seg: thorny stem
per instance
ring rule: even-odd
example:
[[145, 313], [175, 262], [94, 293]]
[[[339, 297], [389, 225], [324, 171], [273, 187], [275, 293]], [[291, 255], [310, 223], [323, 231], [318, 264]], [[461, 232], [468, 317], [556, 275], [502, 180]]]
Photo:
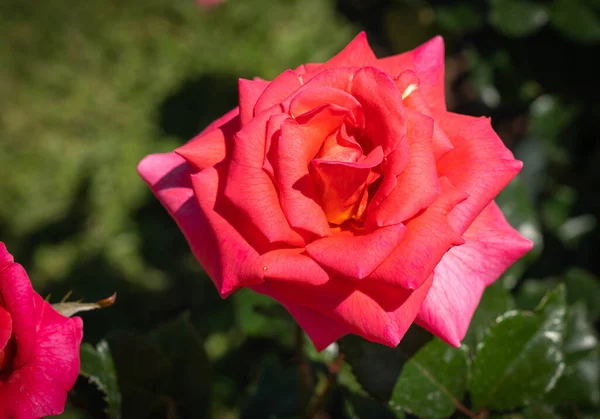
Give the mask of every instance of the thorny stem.
[[476, 419], [487, 419], [489, 415], [489, 411], [487, 410], [483, 410], [476, 413], [471, 412], [470, 410], [463, 405], [459, 403], [461, 405], [459, 406], [457, 405], [458, 410], [459, 410], [471, 418]]

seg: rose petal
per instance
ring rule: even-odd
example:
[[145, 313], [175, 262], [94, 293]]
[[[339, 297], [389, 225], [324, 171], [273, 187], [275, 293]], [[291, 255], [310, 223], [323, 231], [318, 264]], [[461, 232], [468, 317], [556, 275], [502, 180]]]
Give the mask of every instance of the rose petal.
[[184, 145], [174, 151], [184, 158], [190, 165], [198, 170], [213, 166], [218, 163], [224, 160], [227, 154], [231, 149], [231, 145], [233, 137], [240, 127], [240, 122], [237, 115], [224, 124], [217, 128], [197, 136]]
[[282, 121], [290, 117], [286, 114], [282, 114], [278, 105], [275, 105], [259, 114], [255, 117], [239, 131], [235, 134], [232, 148], [231, 159], [240, 165], [256, 168], [262, 168], [265, 163], [266, 155], [270, 147], [271, 136], [273, 133], [268, 132], [268, 124], [271, 118], [275, 121]]
[[355, 138], [347, 133], [347, 125], [345, 124], [341, 126], [340, 130], [331, 134], [324, 142], [317, 156], [317, 158], [329, 161], [344, 162], [357, 162], [363, 155], [362, 147], [357, 143]]
[[[422, 92], [419, 88], [420, 82], [413, 71], [408, 70], [401, 73], [395, 80], [398, 89], [403, 92], [403, 103], [409, 108], [428, 116], [434, 117], [434, 113], [426, 102]], [[433, 147], [433, 151], [436, 161], [448, 152], [454, 148], [449, 138], [434, 118], [433, 133], [432, 137]]]
[[368, 44], [367, 37], [365, 32], [360, 32], [344, 49], [321, 66], [319, 70], [323, 70], [331, 68], [350, 67], [364, 67], [370, 65], [372, 65], [377, 62], [377, 58]]
[[318, 352], [322, 351], [330, 345], [349, 333], [349, 330], [345, 328], [333, 320], [315, 311], [293, 304], [284, 304], [284, 306], [307, 334]]
[[14, 262], [14, 259], [12, 255], [8, 252], [6, 247], [4, 243], [0, 241], [0, 272], [5, 268]]
[[270, 280], [269, 284], [274, 293], [273, 298], [280, 296], [285, 299], [285, 304], [292, 303], [313, 310], [326, 316], [350, 332], [361, 336], [370, 341], [394, 347], [398, 344], [414, 320], [421, 304], [431, 285], [431, 281], [427, 281], [419, 289], [412, 291], [386, 285], [382, 283], [368, 283], [368, 281], [349, 281], [345, 279], [332, 278], [326, 283], [320, 286], [315, 286], [298, 283], [285, 283]]
[[12, 334], [12, 318], [9, 312], [7, 311], [0, 304], [0, 370], [2, 370], [2, 358], [1, 353], [4, 349], [10, 338]]
[[[207, 188], [200, 191], [212, 221], [211, 225], [207, 215], [201, 211], [192, 188], [191, 177], [193, 170], [182, 158], [174, 153], [149, 155], [138, 165], [138, 172], [177, 223], [187, 240], [195, 256], [213, 281], [223, 298], [243, 283], [259, 281], [262, 276], [258, 263], [258, 256], [254, 250], [250, 250], [247, 242], [219, 215], [214, 212], [214, 200], [219, 178], [215, 168], [204, 169], [197, 185]], [[229, 249], [222, 241], [229, 239]], [[246, 267], [241, 266], [245, 261], [249, 262]], [[224, 253], [221, 248], [227, 248]]]
[[265, 89], [257, 101], [253, 111], [255, 116], [268, 109], [276, 105], [277, 105], [297, 90], [302, 84], [298, 76], [291, 70], [286, 70], [274, 79]]
[[303, 65], [306, 73], [313, 73], [319, 71], [319, 69], [321, 69], [323, 64], [321, 63], [308, 63]]
[[316, 240], [306, 246], [307, 253], [317, 262], [327, 269], [333, 272], [350, 278], [363, 279], [373, 272], [396, 248], [404, 234], [406, 229], [402, 223], [378, 229], [370, 233], [361, 235], [343, 234], [338, 234]]
[[522, 167], [522, 163], [514, 158], [512, 154], [504, 145], [492, 128], [488, 119], [448, 113], [437, 119], [451, 140], [455, 148], [444, 156], [437, 164], [439, 176], [447, 176], [453, 185], [469, 194], [469, 198], [458, 205], [449, 215], [450, 223], [456, 231], [462, 234], [479, 214], [494, 198], [516, 175]]
[[444, 81], [444, 43], [442, 37], [437, 36], [411, 51], [394, 56], [379, 59], [376, 66], [393, 77], [395, 77], [405, 70], [411, 70], [415, 72], [421, 82], [419, 86], [426, 100], [427, 104], [431, 107], [433, 111], [446, 111]]
[[245, 125], [251, 120], [254, 115], [254, 109], [259, 98], [270, 83], [270, 82], [262, 80], [253, 80], [239, 79], [238, 82], [239, 106], [240, 122], [242, 127]]
[[303, 247], [305, 243], [301, 236], [291, 228], [281, 208], [276, 188], [268, 174], [261, 168], [239, 165], [234, 161], [230, 161], [227, 181], [224, 194], [244, 215], [248, 222], [253, 223], [265, 236], [271, 243], [280, 242]]
[[304, 84], [284, 100], [280, 103], [284, 112], [289, 112], [289, 108], [292, 101], [296, 96], [307, 90], [312, 89], [324, 88], [335, 89], [350, 93], [350, 88], [354, 74], [361, 68], [353, 67], [344, 67], [340, 68], [327, 69], [316, 73], [308, 80], [306, 75], [300, 76], [304, 81]]
[[35, 312], [34, 302], [33, 298], [34, 294], [28, 275], [21, 265], [13, 263], [4, 268], [0, 273], [0, 290], [5, 310], [12, 316], [12, 335], [17, 346], [17, 353], [13, 361], [14, 367], [19, 367], [30, 361], [34, 355], [36, 346], [36, 318], [31, 314]]
[[308, 170], [308, 164], [316, 155], [325, 139], [342, 124], [348, 114], [348, 110], [332, 105], [317, 110], [300, 118], [294, 119], [288, 119], [282, 124], [281, 135], [275, 146], [277, 150], [277, 158], [275, 162], [275, 173], [280, 185], [280, 200], [283, 211], [292, 227], [302, 229], [323, 237], [331, 234], [328, 222], [319, 202], [315, 189]]
[[295, 249], [279, 249], [271, 251], [261, 255], [260, 262], [264, 272], [265, 279], [270, 281], [274, 280], [288, 282], [297, 282], [315, 285], [321, 285], [325, 283], [329, 280], [329, 275], [315, 261], [305, 254], [303, 248], [297, 248]]
[[446, 178], [440, 178], [441, 193], [434, 203], [426, 209], [423, 213], [409, 221], [406, 225], [406, 232], [397, 248], [367, 279], [374, 281], [381, 281], [387, 284], [408, 289], [418, 288], [430, 275], [445, 253], [454, 246], [460, 245], [465, 242], [460, 236], [449, 224], [447, 214], [459, 203], [465, 200], [467, 195], [450, 184]]
[[383, 151], [379, 145], [369, 155], [366, 159], [358, 162], [329, 161], [321, 158], [313, 159], [310, 166], [311, 179], [313, 179], [317, 195], [322, 203], [322, 208], [329, 222], [335, 224], [341, 224], [355, 214], [358, 209], [357, 207], [366, 191], [367, 182], [372, 172], [372, 168], [379, 165], [383, 159]]
[[269, 296], [277, 301], [285, 307], [307, 334], [313, 343], [317, 351], [321, 351], [331, 344], [350, 332], [349, 330], [329, 317], [311, 309], [295, 304], [286, 301], [286, 298], [274, 292], [271, 288], [268, 282], [251, 286], [255, 292]]
[[205, 240], [203, 253], [200, 262], [215, 284], [220, 294], [224, 298], [241, 286], [248, 286], [263, 281], [263, 272], [261, 268], [257, 251], [248, 243], [240, 231], [233, 226], [228, 220], [235, 220], [236, 218], [229, 203], [224, 201], [222, 187], [227, 174], [224, 168], [221, 164], [219, 168], [213, 167], [191, 175], [192, 184], [201, 215], [195, 222], [202, 229], [204, 234], [196, 233], [195, 237], [201, 237]]
[[283, 114], [276, 114], [270, 117], [267, 123], [267, 127], [265, 147], [265, 157], [263, 163], [263, 169], [276, 184], [276, 177], [273, 164], [277, 159], [277, 151], [274, 145], [277, 143], [281, 134], [281, 127], [283, 122], [290, 117], [288, 116], [290, 115], [282, 113]]
[[409, 158], [408, 165], [397, 178], [396, 186], [386, 198], [380, 201], [376, 200], [372, 204], [379, 204], [370, 208], [368, 217], [373, 217], [372, 222], [378, 226], [383, 226], [403, 222], [412, 217], [433, 203], [440, 193], [438, 177], [433, 152], [432, 138], [433, 130], [433, 119], [407, 108], [407, 133], [406, 138], [409, 145]]
[[26, 364], [12, 372], [8, 379], [4, 383], [0, 392], [0, 405], [4, 414], [11, 418], [36, 418], [56, 415], [63, 412], [66, 400], [67, 393], [73, 386], [79, 373], [79, 348], [82, 337], [82, 322], [79, 317], [67, 318], [59, 314], [46, 302], [40, 296], [35, 293], [35, 309], [30, 312], [29, 317], [37, 320], [37, 327], [38, 333], [35, 354]]
[[[373, 148], [380, 144], [386, 156], [396, 149], [404, 136], [406, 132], [405, 108], [403, 104], [401, 95], [394, 83], [386, 74], [372, 67], [359, 69], [355, 74], [349, 92], [361, 103], [365, 120], [365, 139], [371, 142]], [[369, 152], [368, 147], [364, 152]]]
[[232, 159], [229, 166], [228, 175], [224, 193], [239, 210], [244, 214], [244, 218], [253, 223], [258, 229], [271, 243], [282, 242], [297, 246], [304, 246], [304, 241], [290, 226], [281, 208], [277, 191], [272, 179], [263, 167], [266, 162], [265, 153], [268, 134], [265, 136], [268, 121], [276, 119], [280, 121], [287, 116], [278, 112], [278, 107], [272, 107], [251, 120], [246, 126], [236, 134], [232, 152]]
[[[289, 110], [290, 115], [294, 117], [298, 116], [324, 106], [332, 104], [351, 110], [351, 111], [358, 110], [358, 118], [362, 117], [360, 110], [361, 105], [353, 96], [342, 90], [330, 87], [317, 87], [303, 90], [296, 95], [294, 97], [290, 103]], [[362, 124], [362, 120], [358, 123]]]
[[466, 242], [463, 246], [453, 248], [443, 258], [435, 269], [433, 285], [419, 312], [418, 323], [451, 345], [459, 346], [467, 331], [471, 319], [486, 286], [490, 285], [511, 265], [531, 249], [533, 244], [522, 236], [508, 224], [497, 205], [493, 201], [479, 215], [463, 236]]

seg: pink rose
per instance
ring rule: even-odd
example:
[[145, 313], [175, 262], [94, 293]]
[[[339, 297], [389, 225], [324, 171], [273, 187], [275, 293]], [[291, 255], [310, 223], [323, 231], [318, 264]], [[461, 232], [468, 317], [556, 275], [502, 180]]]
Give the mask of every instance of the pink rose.
[[82, 322], [79, 317], [67, 318], [57, 312], [32, 289], [30, 281], [23, 267], [16, 263], [0, 241], [0, 419], [33, 419], [60, 414], [64, 409], [67, 392], [73, 387], [79, 372], [79, 348], [82, 337]]
[[276, 299], [295, 317], [319, 350], [349, 332], [388, 346], [396, 346], [414, 320], [453, 346], [460, 344], [485, 287], [495, 281], [503, 271], [533, 246], [507, 223], [493, 199], [523, 167], [494, 133], [489, 120], [447, 112], [444, 94], [443, 41], [439, 36], [410, 52], [377, 60], [362, 33], [342, 51], [324, 64], [308, 64], [284, 72], [272, 81], [239, 80], [239, 106], [208, 126], [203, 132], [173, 153], [149, 155], [140, 164], [137, 170], [182, 229], [194, 253], [224, 298], [242, 286]]

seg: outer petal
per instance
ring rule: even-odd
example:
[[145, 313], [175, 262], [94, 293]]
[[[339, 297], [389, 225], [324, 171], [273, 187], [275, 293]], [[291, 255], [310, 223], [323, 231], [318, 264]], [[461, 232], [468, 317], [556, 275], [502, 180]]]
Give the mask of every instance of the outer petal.
[[297, 248], [295, 249], [279, 249], [268, 252], [264, 254], [260, 258], [264, 273], [265, 279], [282, 281], [287, 282], [296, 282], [317, 285], [321, 285], [325, 283], [329, 280], [329, 275], [315, 261], [305, 254], [304, 248]]
[[270, 83], [268, 81], [257, 79], [254, 80], [238, 79], [238, 86], [240, 121], [242, 126], [246, 125], [251, 120], [254, 115], [254, 108], [259, 98]]
[[433, 127], [433, 119], [407, 108], [407, 121], [408, 125], [407, 138], [409, 145], [409, 156], [408, 165], [401, 174], [397, 177], [396, 186], [388, 196], [380, 202], [376, 199], [372, 202], [379, 205], [372, 208], [369, 214], [375, 224], [381, 226], [399, 223], [411, 218], [434, 202], [440, 192], [438, 177], [434, 158], [432, 141]]
[[240, 108], [236, 107], [225, 114], [221, 117], [209, 124], [204, 130], [199, 133], [197, 137], [209, 132], [220, 127], [224, 125], [239, 115], [239, 109]]
[[305, 242], [300, 235], [291, 228], [282, 211], [277, 192], [271, 178], [262, 168], [256, 168], [240, 165], [232, 160], [229, 167], [227, 184], [224, 193], [243, 213], [249, 222], [253, 223], [265, 236], [271, 243], [281, 242], [296, 246], [304, 246]]
[[278, 76], [268, 85], [259, 98], [254, 108], [254, 115], [257, 115], [274, 106], [281, 102], [301, 87], [302, 83], [297, 75], [291, 70], [287, 70]]
[[363, 67], [371, 65], [377, 62], [377, 58], [368, 44], [367, 37], [365, 32], [360, 32], [344, 49], [317, 69], [320, 71], [331, 68], [350, 67]]
[[20, 264], [12, 263], [6, 267], [0, 273], [0, 291], [6, 311], [11, 314], [12, 320], [12, 335], [17, 346], [17, 353], [13, 362], [13, 367], [19, 367], [27, 363], [34, 356], [36, 345], [36, 325], [34, 301], [34, 292], [26, 272]]
[[420, 215], [416, 217], [406, 224], [407, 230], [402, 240], [394, 252], [367, 278], [374, 281], [381, 281], [391, 285], [408, 289], [414, 289], [420, 286], [431, 274], [438, 263], [449, 249], [465, 242], [449, 224], [447, 216], [448, 212], [458, 204], [466, 199], [466, 195], [454, 187], [443, 177], [440, 182], [442, 188], [441, 193], [437, 200]]
[[[396, 148], [406, 133], [406, 125], [405, 108], [403, 104], [401, 95], [394, 83], [386, 74], [372, 67], [361, 68], [356, 72], [351, 84], [350, 93], [362, 104], [365, 121], [365, 127], [366, 139], [371, 142], [373, 148], [380, 144], [386, 156]], [[367, 147], [366, 152], [371, 151]]]
[[175, 152], [183, 157], [192, 166], [198, 170], [213, 166], [218, 163], [224, 160], [226, 155], [231, 149], [231, 144], [235, 133], [239, 130], [240, 126], [239, 116], [235, 116], [217, 128], [202, 133], [197, 136], [184, 145], [178, 148]]
[[370, 233], [357, 236], [350, 234], [339, 234], [314, 241], [306, 246], [306, 250], [311, 257], [324, 267], [338, 274], [352, 278], [362, 279], [366, 277], [385, 260], [398, 245], [406, 229], [402, 223], [378, 229]]
[[511, 265], [532, 248], [533, 244], [523, 237], [508, 224], [496, 204], [492, 202], [487, 206], [464, 234], [466, 242], [463, 246], [453, 248], [444, 257], [435, 269], [433, 285], [421, 308], [418, 318], [418, 323], [451, 345], [458, 346], [466, 333], [471, 319], [486, 286], [490, 285]]
[[349, 281], [345, 279], [333, 278], [325, 284], [320, 286], [295, 283], [268, 282], [273, 292], [273, 298], [284, 298], [285, 304], [292, 303], [320, 313], [328, 317], [348, 331], [361, 336], [368, 340], [394, 347], [398, 344], [414, 320], [421, 304], [431, 285], [431, 281], [427, 281], [419, 289], [412, 291], [390, 286], [380, 283], [367, 283], [367, 281]]
[[338, 340], [350, 332], [348, 330], [333, 320], [315, 311], [293, 304], [284, 304], [285, 307], [307, 334], [313, 343], [317, 351], [321, 351], [326, 348], [332, 343]]
[[[208, 215], [202, 211], [194, 195], [191, 182], [192, 168], [179, 156], [173, 153], [149, 155], [138, 166], [139, 173], [174, 219], [184, 234], [194, 254], [213, 281], [222, 296], [226, 296], [242, 283], [259, 281], [262, 276], [258, 263], [258, 255], [237, 232], [227, 235], [233, 228], [219, 215], [214, 212], [214, 203], [219, 177], [214, 168], [209, 168], [201, 173], [208, 171], [197, 184], [207, 189], [200, 191], [207, 208]], [[240, 252], [239, 260], [234, 259], [238, 256], [234, 251], [230, 254], [222, 252], [223, 240], [231, 240], [229, 247]], [[209, 223], [208, 214], [212, 217], [214, 225]], [[233, 258], [233, 263], [228, 263], [227, 257]], [[248, 262], [247, 266], [242, 266], [244, 260]]]
[[205, 251], [201, 260], [202, 265], [213, 280], [221, 296], [225, 297], [241, 286], [248, 286], [263, 281], [263, 275], [257, 251], [247, 242], [238, 229], [231, 225], [230, 220], [236, 220], [236, 215], [229, 203], [224, 200], [223, 193], [224, 181], [227, 176], [224, 165], [217, 168], [209, 168], [191, 176], [195, 197], [200, 208], [201, 217], [194, 221], [200, 226], [204, 228], [204, 233], [201, 237], [205, 241], [204, 245]]
[[514, 158], [512, 154], [504, 145], [492, 128], [488, 119], [448, 113], [438, 119], [440, 124], [451, 140], [455, 148], [444, 156], [437, 164], [439, 176], [446, 176], [453, 185], [469, 194], [469, 198], [457, 206], [449, 215], [450, 222], [454, 229], [462, 234], [479, 214], [516, 175], [522, 167], [522, 163]]
[[55, 312], [49, 304], [42, 299], [39, 295], [35, 294], [35, 310], [30, 313], [30, 317], [37, 319], [37, 345], [34, 357], [27, 362], [24, 366], [12, 372], [8, 380], [4, 383], [0, 392], [0, 418], [36, 419], [42, 417], [60, 414], [64, 408], [67, 392], [73, 387], [79, 372], [79, 348], [82, 337], [82, 321], [78, 316], [70, 319]]
[[257, 292], [271, 297], [281, 303], [295, 319], [308, 335], [317, 350], [320, 351], [350, 332], [349, 330], [329, 317], [318, 312], [302, 306], [288, 302], [283, 296], [278, 294], [273, 291], [268, 282], [256, 285], [251, 288]]
[[416, 73], [421, 82], [420, 87], [429, 106], [435, 111], [446, 111], [444, 84], [444, 46], [443, 39], [439, 36], [436, 37], [413, 50], [399, 55], [384, 58], [379, 60], [376, 66], [392, 76], [395, 77], [405, 70], [411, 70]]
[[[402, 93], [403, 101], [407, 108], [412, 109], [425, 115], [434, 117], [434, 113], [431, 109], [426, 100], [421, 89], [419, 88], [420, 82], [416, 75], [413, 71], [408, 70], [401, 73], [394, 81]], [[432, 138], [433, 146], [433, 151], [436, 161], [448, 152], [453, 149], [452, 143], [438, 123], [434, 121]]]
[[249, 221], [253, 223], [270, 242], [284, 242], [296, 246], [304, 246], [304, 241], [290, 226], [281, 208], [277, 191], [272, 179], [263, 168], [265, 161], [265, 151], [267, 147], [267, 123], [283, 114], [275, 113], [278, 107], [274, 107], [252, 119], [243, 129], [236, 134], [224, 193]]
[[7, 251], [6, 247], [3, 242], [0, 242], [0, 272], [5, 268], [14, 262], [14, 259], [11, 254]]

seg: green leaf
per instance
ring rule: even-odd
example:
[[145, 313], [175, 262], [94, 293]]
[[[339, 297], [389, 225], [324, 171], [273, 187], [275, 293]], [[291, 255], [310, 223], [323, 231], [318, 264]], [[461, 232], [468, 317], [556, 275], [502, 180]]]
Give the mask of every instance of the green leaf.
[[600, 404], [600, 353], [598, 347], [598, 339], [594, 329], [587, 319], [587, 311], [583, 303], [579, 302], [570, 308], [567, 314], [567, 331], [563, 347], [565, 355], [565, 370], [555, 387], [546, 397], [547, 403], [555, 405], [561, 405], [576, 404], [582, 406], [594, 406]]
[[513, 37], [523, 37], [531, 34], [547, 23], [549, 18], [549, 13], [545, 5], [531, 1], [515, 0], [492, 0], [489, 15], [489, 20], [492, 25], [505, 35]]
[[581, 353], [594, 349], [598, 344], [598, 338], [594, 328], [588, 320], [587, 309], [585, 305], [581, 302], [577, 302], [573, 306], [569, 308], [567, 316], [567, 329], [563, 347], [566, 355]]
[[520, 287], [519, 292], [516, 299], [517, 307], [523, 310], [533, 310], [540, 303], [543, 298], [549, 291], [558, 286], [559, 282], [555, 277], [542, 280], [532, 279], [525, 280]]
[[467, 387], [468, 359], [466, 348], [454, 348], [436, 338], [423, 347], [405, 366], [400, 377], [397, 382], [392, 394], [390, 405], [400, 407], [408, 412], [420, 417], [437, 418], [445, 418], [451, 416], [456, 409], [458, 404], [463, 398]]
[[141, 334], [131, 332], [117, 331], [109, 334], [107, 338], [110, 345], [119, 380], [122, 396], [122, 409], [123, 417], [130, 417], [147, 418], [164, 407], [164, 402], [161, 396], [167, 394], [166, 380], [171, 372], [168, 360]]
[[[192, 417], [203, 417], [207, 414], [210, 392], [209, 377], [210, 373], [208, 361], [205, 351], [203, 341], [191, 323], [188, 312], [169, 322], [163, 324], [148, 335], [150, 340], [168, 360], [171, 372], [167, 382], [170, 396], [175, 404], [178, 416], [183, 418]], [[201, 394], [201, 399], [197, 396]]]
[[595, 276], [580, 268], [571, 268], [565, 275], [565, 282], [567, 289], [567, 301], [571, 304], [578, 301], [583, 302], [586, 306], [590, 320], [594, 322], [600, 318], [600, 281]]
[[260, 376], [256, 386], [256, 390], [249, 399], [240, 417], [241, 419], [264, 418], [290, 418], [295, 416], [298, 412], [298, 386], [299, 386], [297, 369], [289, 365], [283, 365], [275, 356], [270, 356], [263, 361]]
[[548, 290], [554, 287], [563, 279], [567, 290], [567, 301], [570, 305], [580, 301], [587, 307], [589, 317], [592, 322], [600, 319], [600, 282], [595, 276], [580, 268], [571, 268], [564, 274], [562, 278], [554, 277], [538, 280], [531, 279], [527, 280], [521, 285], [517, 298], [517, 307], [523, 309], [531, 309], [535, 307]]
[[541, 404], [534, 404], [527, 407], [523, 410], [522, 415], [523, 419], [561, 419], [561, 416], [550, 406], [545, 405]]
[[123, 398], [123, 417], [145, 418], [155, 416], [186, 417], [206, 417], [210, 400], [210, 371], [202, 340], [197, 334], [186, 313], [171, 321], [162, 324], [156, 329], [145, 336], [128, 332], [113, 333], [109, 338], [120, 381]]
[[596, 42], [600, 40], [600, 19], [594, 10], [580, 0], [555, 0], [551, 10], [551, 24], [571, 39], [581, 42]]
[[95, 348], [90, 343], [82, 343], [80, 350], [80, 359], [81, 365], [80, 374], [86, 377], [98, 387], [98, 389], [104, 393], [107, 406], [105, 412], [110, 419], [117, 419], [121, 417], [121, 396], [115, 367], [107, 341], [102, 340]]
[[471, 321], [468, 332], [463, 341], [464, 344], [467, 345], [471, 352], [475, 352], [477, 346], [482, 340], [487, 329], [496, 318], [507, 311], [514, 309], [515, 305], [514, 299], [510, 293], [497, 281], [486, 289]]
[[379, 402], [373, 399], [363, 395], [353, 393], [349, 391], [344, 391], [344, 412], [349, 419], [368, 419], [372, 418], [391, 419], [403, 419], [405, 416], [400, 408], [394, 409], [394, 412]]
[[553, 388], [564, 368], [564, 358], [561, 348], [564, 332], [566, 299], [564, 286], [559, 286], [547, 295], [534, 313], [513, 311], [505, 314], [487, 332], [473, 361], [471, 379], [469, 385], [473, 403], [475, 409], [487, 408], [502, 409], [516, 408], [540, 397]]
[[388, 401], [404, 364], [433, 336], [420, 327], [414, 325], [409, 329], [397, 348], [392, 348], [371, 342], [354, 335], [349, 335], [339, 340], [341, 352], [345, 355], [345, 359], [351, 366], [357, 380], [366, 392], [380, 401]]

